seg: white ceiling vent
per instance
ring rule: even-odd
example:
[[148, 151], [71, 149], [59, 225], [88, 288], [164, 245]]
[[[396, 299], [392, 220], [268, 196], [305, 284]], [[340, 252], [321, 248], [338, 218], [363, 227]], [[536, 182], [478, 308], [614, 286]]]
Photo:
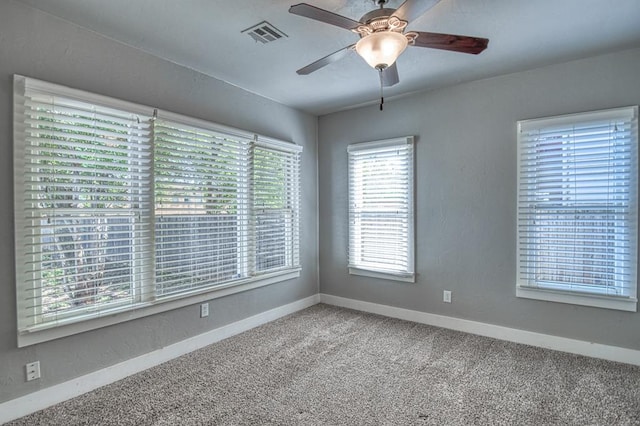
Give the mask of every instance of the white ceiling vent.
[[286, 34], [276, 28], [271, 24], [266, 21], [263, 21], [255, 25], [240, 32], [242, 33], [246, 33], [256, 41], [264, 44], [275, 41], [279, 39], [284, 37], [288, 37]]

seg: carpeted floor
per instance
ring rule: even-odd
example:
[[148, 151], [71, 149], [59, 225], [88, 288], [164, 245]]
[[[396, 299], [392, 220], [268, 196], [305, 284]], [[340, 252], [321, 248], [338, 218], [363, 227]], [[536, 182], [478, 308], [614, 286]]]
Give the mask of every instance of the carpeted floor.
[[640, 367], [581, 357], [324, 305], [316, 306], [228, 339], [14, 422], [9, 425], [181, 425], [199, 424], [248, 425], [265, 424], [292, 425], [545, 425], [640, 425]]

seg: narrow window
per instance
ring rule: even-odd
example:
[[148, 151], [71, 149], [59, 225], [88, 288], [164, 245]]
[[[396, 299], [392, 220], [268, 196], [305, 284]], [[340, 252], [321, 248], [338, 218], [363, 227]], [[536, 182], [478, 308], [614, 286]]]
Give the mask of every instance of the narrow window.
[[299, 186], [299, 155], [288, 147], [262, 141], [259, 139], [253, 150], [253, 200], [255, 247], [255, 274], [262, 274], [288, 268], [299, 266], [299, 205], [300, 201]]
[[413, 137], [401, 138], [367, 143], [353, 144], [348, 147], [349, 169], [349, 268], [351, 274], [364, 275], [410, 282], [414, 282], [414, 176]]

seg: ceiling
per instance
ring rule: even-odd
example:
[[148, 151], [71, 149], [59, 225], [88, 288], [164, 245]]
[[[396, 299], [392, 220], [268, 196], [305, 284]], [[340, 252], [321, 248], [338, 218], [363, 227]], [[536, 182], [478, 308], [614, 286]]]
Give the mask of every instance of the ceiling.
[[[377, 101], [379, 94], [378, 74], [353, 51], [343, 59], [306, 76], [298, 76], [295, 70], [358, 40], [358, 36], [349, 31], [288, 13], [288, 7], [302, 0], [17, 0], [111, 38], [286, 105], [319, 115]], [[528, 69], [616, 50], [640, 46], [640, 0], [443, 0], [424, 15], [409, 24], [409, 30], [449, 33], [490, 38], [488, 49], [478, 56], [438, 50], [410, 47], [397, 60], [401, 83], [385, 89], [385, 98]], [[372, 0], [305, 0], [310, 4], [357, 20], [375, 7]], [[266, 44], [258, 43], [242, 31], [265, 20], [286, 34], [285, 38]], [[397, 8], [403, 0], [390, 0], [386, 7]]]

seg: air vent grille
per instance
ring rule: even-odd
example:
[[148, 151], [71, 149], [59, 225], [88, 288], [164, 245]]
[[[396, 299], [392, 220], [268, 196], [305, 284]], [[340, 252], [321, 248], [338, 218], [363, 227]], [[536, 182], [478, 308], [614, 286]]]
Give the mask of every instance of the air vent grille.
[[240, 32], [247, 34], [256, 41], [264, 44], [276, 41], [281, 38], [288, 37], [286, 34], [279, 30], [271, 24], [266, 21], [263, 21], [255, 25]]

